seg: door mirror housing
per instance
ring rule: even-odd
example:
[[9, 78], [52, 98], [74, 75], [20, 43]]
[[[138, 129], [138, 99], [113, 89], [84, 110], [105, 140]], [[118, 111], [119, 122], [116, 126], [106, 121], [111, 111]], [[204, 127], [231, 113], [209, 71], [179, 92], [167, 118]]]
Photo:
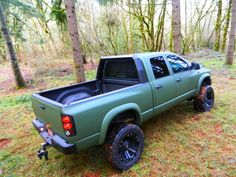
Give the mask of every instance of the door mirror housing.
[[201, 65], [200, 64], [196, 62], [192, 62], [190, 66], [190, 70], [194, 70], [192, 69], [197, 70], [201, 68]]

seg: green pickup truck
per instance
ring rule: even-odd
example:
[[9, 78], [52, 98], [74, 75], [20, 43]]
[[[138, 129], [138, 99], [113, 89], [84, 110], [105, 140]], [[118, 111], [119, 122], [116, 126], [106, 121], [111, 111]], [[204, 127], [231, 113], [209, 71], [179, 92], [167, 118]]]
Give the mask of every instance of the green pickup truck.
[[37, 93], [32, 95], [32, 104], [36, 119], [33, 120], [33, 125], [44, 140], [44, 141], [37, 153], [38, 157], [48, 159], [48, 154], [46, 147], [51, 146], [66, 154], [75, 153], [92, 146], [104, 144], [106, 154], [108, 159], [117, 169], [126, 170], [133, 166], [140, 158], [143, 150], [144, 142], [144, 136], [140, 127], [143, 122], [151, 118], [181, 102], [187, 100], [192, 101], [195, 109], [199, 111], [210, 111], [214, 103], [214, 92], [211, 86], [211, 80], [209, 70], [194, 62], [190, 63], [178, 55], [168, 52], [156, 52], [152, 53], [144, 53], [129, 55], [101, 57], [97, 73], [96, 79], [91, 81]]

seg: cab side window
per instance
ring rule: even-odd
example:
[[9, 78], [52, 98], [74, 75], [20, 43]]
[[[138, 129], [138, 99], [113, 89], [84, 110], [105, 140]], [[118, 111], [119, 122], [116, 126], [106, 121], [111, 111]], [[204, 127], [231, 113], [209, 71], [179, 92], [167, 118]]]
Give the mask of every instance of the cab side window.
[[188, 69], [188, 63], [183, 60], [179, 57], [175, 55], [168, 55], [167, 58], [168, 62], [169, 62], [172, 69], [174, 73], [178, 73], [180, 72], [187, 71]]
[[163, 77], [170, 75], [169, 74], [168, 68], [163, 57], [162, 56], [158, 56], [158, 57], [151, 58], [150, 61], [152, 67], [153, 73], [156, 79]]

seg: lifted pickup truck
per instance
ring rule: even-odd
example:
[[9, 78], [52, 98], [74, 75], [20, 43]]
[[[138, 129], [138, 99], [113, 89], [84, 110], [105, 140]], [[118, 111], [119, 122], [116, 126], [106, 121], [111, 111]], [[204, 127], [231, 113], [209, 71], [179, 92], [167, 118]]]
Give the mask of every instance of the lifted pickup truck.
[[193, 100], [194, 108], [199, 111], [210, 111], [214, 103], [214, 92], [211, 86], [211, 82], [209, 70], [194, 62], [190, 63], [181, 57], [173, 53], [167, 52], [157, 52], [153, 53], [143, 53], [130, 55], [102, 57], [97, 72], [97, 76], [95, 80], [33, 94], [32, 97], [32, 106], [37, 118], [33, 120], [33, 125], [45, 142], [37, 153], [40, 160], [43, 157], [48, 158], [46, 147], [51, 146], [66, 154], [74, 153], [93, 146], [105, 144], [105, 148], [108, 159], [115, 167], [121, 170], [126, 170], [135, 164], [140, 158], [143, 150], [144, 142], [144, 135], [139, 126], [145, 121], [181, 102], [185, 100]]

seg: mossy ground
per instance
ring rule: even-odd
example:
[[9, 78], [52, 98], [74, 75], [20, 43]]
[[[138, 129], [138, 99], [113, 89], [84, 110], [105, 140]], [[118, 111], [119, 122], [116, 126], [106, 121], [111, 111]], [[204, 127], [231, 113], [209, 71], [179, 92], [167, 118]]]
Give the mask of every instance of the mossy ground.
[[[104, 157], [104, 152], [102, 147], [94, 147], [74, 155], [64, 155], [52, 148], [49, 149], [49, 161], [40, 161], [35, 154], [39, 147], [42, 140], [32, 126], [31, 121], [35, 116], [32, 110], [30, 100], [30, 95], [34, 92], [45, 89], [68, 85], [73, 83], [75, 79], [71, 70], [72, 60], [67, 65], [65, 60], [55, 60], [53, 64], [49, 64], [49, 62], [33, 64], [30, 68], [30, 73], [28, 77], [28, 83], [30, 86], [26, 89], [14, 91], [12, 80], [8, 78], [11, 73], [7, 75], [8, 64], [0, 65], [0, 71], [5, 74], [0, 76], [0, 139], [8, 139], [7, 143], [3, 144], [0, 149], [0, 176], [98, 176], [201, 176], [236, 176], [236, 106], [235, 102], [236, 98], [236, 65], [230, 67], [226, 67], [223, 60], [204, 58], [206, 59], [199, 59], [203, 64], [212, 70], [213, 88], [214, 86], [216, 96], [215, 105], [211, 112], [203, 113], [197, 113], [193, 110], [191, 102], [184, 102], [165, 112], [142, 125], [145, 136], [145, 146], [141, 161], [129, 170], [121, 173], [113, 168]], [[86, 77], [90, 79], [94, 78], [96, 73], [93, 67], [87, 66]], [[26, 70], [27, 66], [21, 67]]]

